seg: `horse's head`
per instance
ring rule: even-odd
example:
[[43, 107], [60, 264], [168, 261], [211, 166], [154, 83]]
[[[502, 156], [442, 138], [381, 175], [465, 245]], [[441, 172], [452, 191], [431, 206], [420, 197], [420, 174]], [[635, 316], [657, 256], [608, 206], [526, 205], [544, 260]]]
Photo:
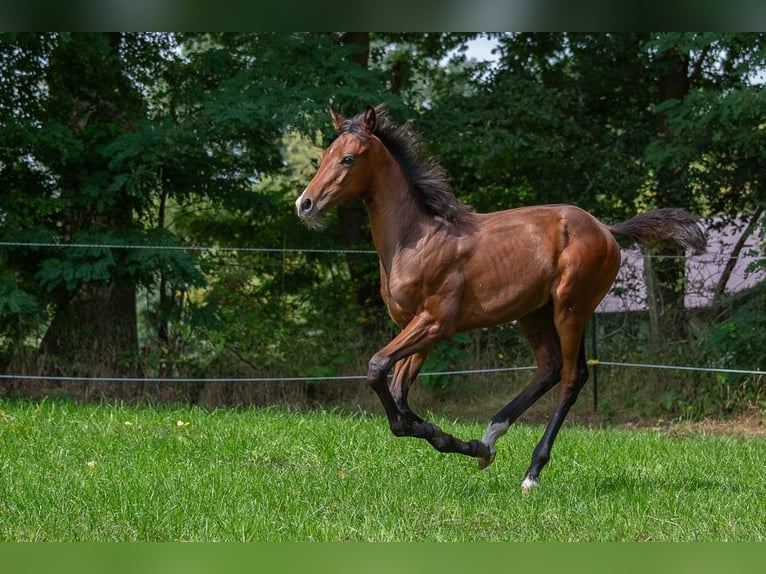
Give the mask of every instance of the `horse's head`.
[[376, 125], [376, 109], [369, 105], [364, 113], [350, 119], [346, 119], [331, 109], [332, 120], [338, 136], [322, 154], [319, 169], [295, 203], [298, 216], [308, 224], [317, 224], [324, 213], [349, 198], [362, 195], [368, 190], [372, 171], [369, 166], [372, 135]]

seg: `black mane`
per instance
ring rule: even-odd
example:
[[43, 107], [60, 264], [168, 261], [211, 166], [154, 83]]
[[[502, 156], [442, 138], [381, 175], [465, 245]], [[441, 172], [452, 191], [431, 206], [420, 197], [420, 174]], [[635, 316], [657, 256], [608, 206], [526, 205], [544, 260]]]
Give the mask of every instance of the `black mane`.
[[[420, 136], [410, 130], [408, 124], [397, 127], [390, 122], [385, 106], [375, 107], [376, 122], [373, 134], [378, 137], [402, 168], [411, 185], [417, 201], [426, 212], [433, 216], [440, 217], [454, 224], [461, 224], [472, 210], [459, 201], [452, 191], [447, 172], [434, 158], [426, 153]], [[353, 133], [361, 137], [366, 137], [364, 126], [364, 112], [346, 121], [341, 127], [341, 133]]]

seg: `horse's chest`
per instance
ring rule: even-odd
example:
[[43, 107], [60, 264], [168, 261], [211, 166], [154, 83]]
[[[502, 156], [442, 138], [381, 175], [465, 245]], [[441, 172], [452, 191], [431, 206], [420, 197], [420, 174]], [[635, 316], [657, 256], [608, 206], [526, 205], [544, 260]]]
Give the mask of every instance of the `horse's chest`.
[[381, 293], [391, 316], [398, 324], [403, 325], [408, 323], [421, 311], [424, 298], [428, 296], [427, 282], [419, 263], [419, 259], [415, 256], [403, 260], [399, 260], [397, 265], [392, 265], [389, 269], [381, 268]]
[[405, 325], [417, 314], [420, 301], [421, 282], [416, 278], [409, 278], [404, 280], [395, 276], [384, 280], [381, 286], [382, 295], [391, 316], [399, 325]]
[[393, 319], [401, 326], [408, 324], [414, 317], [425, 311], [435, 312], [434, 306], [439, 307], [440, 302], [448, 300], [454, 300], [459, 297], [458, 291], [447, 278], [443, 274], [431, 274], [420, 272], [402, 274], [394, 274], [383, 278], [381, 289], [383, 298]]
[[[450, 296], [450, 282], [448, 278], [453, 276], [457, 267], [454, 261], [445, 264], [442, 257], [450, 251], [443, 247], [435, 254], [429, 245], [422, 245], [416, 250], [402, 251], [386, 265], [381, 265], [381, 293], [392, 317], [399, 325], [404, 326], [437, 299]], [[441, 255], [440, 259], [434, 256]]]

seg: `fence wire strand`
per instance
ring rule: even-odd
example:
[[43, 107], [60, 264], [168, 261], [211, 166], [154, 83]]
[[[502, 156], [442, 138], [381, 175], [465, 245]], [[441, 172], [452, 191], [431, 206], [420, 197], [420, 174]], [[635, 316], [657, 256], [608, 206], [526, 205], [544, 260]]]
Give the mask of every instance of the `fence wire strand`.
[[662, 365], [639, 363], [631, 363], [604, 361], [592, 359], [587, 364], [594, 366], [603, 365], [607, 366], [630, 367], [634, 368], [655, 369], [684, 371], [707, 372], [713, 373], [728, 374], [763, 375], [766, 371], [754, 370], [705, 367], [666, 365]]
[[[39, 376], [31, 375], [0, 374], [0, 379], [10, 379], [61, 382], [136, 382], [173, 383], [223, 383], [227, 382], [248, 383], [308, 382], [331, 381], [365, 380], [367, 375], [310, 376], [278, 377], [247, 377], [241, 378], [231, 377], [209, 378], [179, 377], [88, 377], [48, 375]], [[418, 377], [427, 377], [508, 372], [536, 369], [536, 366], [523, 366], [521, 367], [513, 367], [444, 371], [420, 373]]]
[[[133, 382], [154, 383], [269, 383], [292, 382], [320, 382], [366, 380], [366, 375], [308, 376], [274, 377], [222, 377], [210, 378], [188, 377], [95, 377], [55, 375], [26, 375], [0, 374], [0, 380], [29, 380], [59, 382], [116, 382], [129, 383]], [[589, 359], [588, 365], [594, 367], [602, 366], [704, 372], [724, 374], [765, 375], [766, 371], [756, 370], [650, 364], [603, 361], [595, 359]], [[441, 376], [450, 376], [515, 372], [536, 369], [534, 365], [525, 366], [428, 372], [417, 375], [422, 378]]]

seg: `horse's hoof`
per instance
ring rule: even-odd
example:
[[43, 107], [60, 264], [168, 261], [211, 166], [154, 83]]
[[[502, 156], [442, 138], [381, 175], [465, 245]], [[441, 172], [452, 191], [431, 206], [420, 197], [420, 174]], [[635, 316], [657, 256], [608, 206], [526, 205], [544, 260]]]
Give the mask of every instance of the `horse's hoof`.
[[494, 462], [496, 456], [496, 452], [491, 452], [488, 456], [484, 456], [478, 457], [478, 467], [481, 471], [486, 468]]
[[521, 493], [527, 493], [533, 490], [539, 488], [539, 481], [530, 477], [525, 477], [521, 485]]

